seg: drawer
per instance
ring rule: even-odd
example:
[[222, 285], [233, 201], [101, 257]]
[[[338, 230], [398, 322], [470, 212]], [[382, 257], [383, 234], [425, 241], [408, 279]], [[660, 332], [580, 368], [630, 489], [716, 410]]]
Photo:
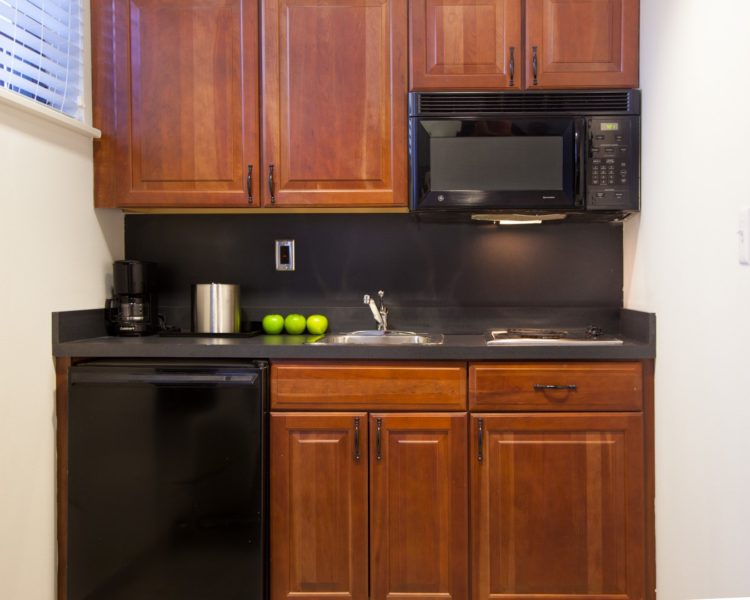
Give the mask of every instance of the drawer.
[[320, 362], [306, 361], [302, 362], [274, 362], [271, 368], [271, 407], [275, 410], [351, 410], [466, 410], [466, 362]]
[[642, 409], [642, 368], [640, 362], [581, 362], [559, 363], [472, 363], [469, 368], [469, 402], [471, 411], [636, 411]]

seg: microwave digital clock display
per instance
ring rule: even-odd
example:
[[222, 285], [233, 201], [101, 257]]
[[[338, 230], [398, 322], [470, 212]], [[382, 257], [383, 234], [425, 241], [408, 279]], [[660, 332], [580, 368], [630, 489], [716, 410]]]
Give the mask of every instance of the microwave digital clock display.
[[603, 131], [618, 131], [619, 129], [619, 123], [615, 122], [602, 122], [600, 125], [600, 130]]

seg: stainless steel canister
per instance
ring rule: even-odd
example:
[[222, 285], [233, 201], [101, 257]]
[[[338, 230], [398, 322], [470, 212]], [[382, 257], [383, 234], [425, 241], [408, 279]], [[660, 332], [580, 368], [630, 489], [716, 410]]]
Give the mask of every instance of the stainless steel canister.
[[214, 283], [201, 283], [192, 285], [192, 331], [196, 333], [240, 333], [240, 286], [236, 284]]

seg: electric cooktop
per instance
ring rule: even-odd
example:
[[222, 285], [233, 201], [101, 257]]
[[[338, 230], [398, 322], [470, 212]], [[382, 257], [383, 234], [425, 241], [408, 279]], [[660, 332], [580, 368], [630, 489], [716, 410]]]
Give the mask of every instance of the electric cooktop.
[[559, 346], [615, 345], [619, 345], [623, 343], [622, 339], [610, 334], [605, 334], [600, 327], [589, 326], [585, 328], [555, 329], [531, 328], [500, 328], [488, 330], [486, 334], [486, 344], [491, 346], [502, 345], [536, 346], [538, 345]]

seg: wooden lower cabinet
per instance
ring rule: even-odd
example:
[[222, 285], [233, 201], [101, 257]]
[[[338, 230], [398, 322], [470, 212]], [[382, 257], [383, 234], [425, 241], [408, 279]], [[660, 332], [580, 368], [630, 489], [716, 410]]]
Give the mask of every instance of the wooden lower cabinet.
[[[271, 387], [270, 505], [271, 509], [271, 600], [655, 600], [653, 502], [653, 368], [649, 362], [496, 362], [405, 365], [321, 362], [276, 364]], [[414, 399], [405, 391], [412, 385]]]
[[[270, 420], [270, 526], [271, 600], [308, 598], [312, 600], [337, 599], [366, 600], [368, 596], [368, 502], [367, 413], [274, 413]], [[357, 444], [365, 453], [356, 454]]]
[[572, 600], [641, 600], [644, 596], [645, 529], [643, 468], [644, 464], [642, 416], [638, 413], [526, 414], [473, 414], [471, 418], [472, 578], [474, 600], [519, 600], [549, 598]]
[[[271, 518], [271, 600], [345, 599], [464, 600], [468, 598], [467, 418], [465, 413], [379, 414], [369, 415], [369, 437], [366, 413], [271, 413], [270, 494]], [[368, 469], [369, 473], [369, 517], [368, 512]]]
[[376, 600], [468, 600], [468, 508], [466, 463], [467, 457], [467, 418], [465, 413], [447, 414], [417, 414], [375, 414], [370, 416], [371, 544], [371, 597]]

